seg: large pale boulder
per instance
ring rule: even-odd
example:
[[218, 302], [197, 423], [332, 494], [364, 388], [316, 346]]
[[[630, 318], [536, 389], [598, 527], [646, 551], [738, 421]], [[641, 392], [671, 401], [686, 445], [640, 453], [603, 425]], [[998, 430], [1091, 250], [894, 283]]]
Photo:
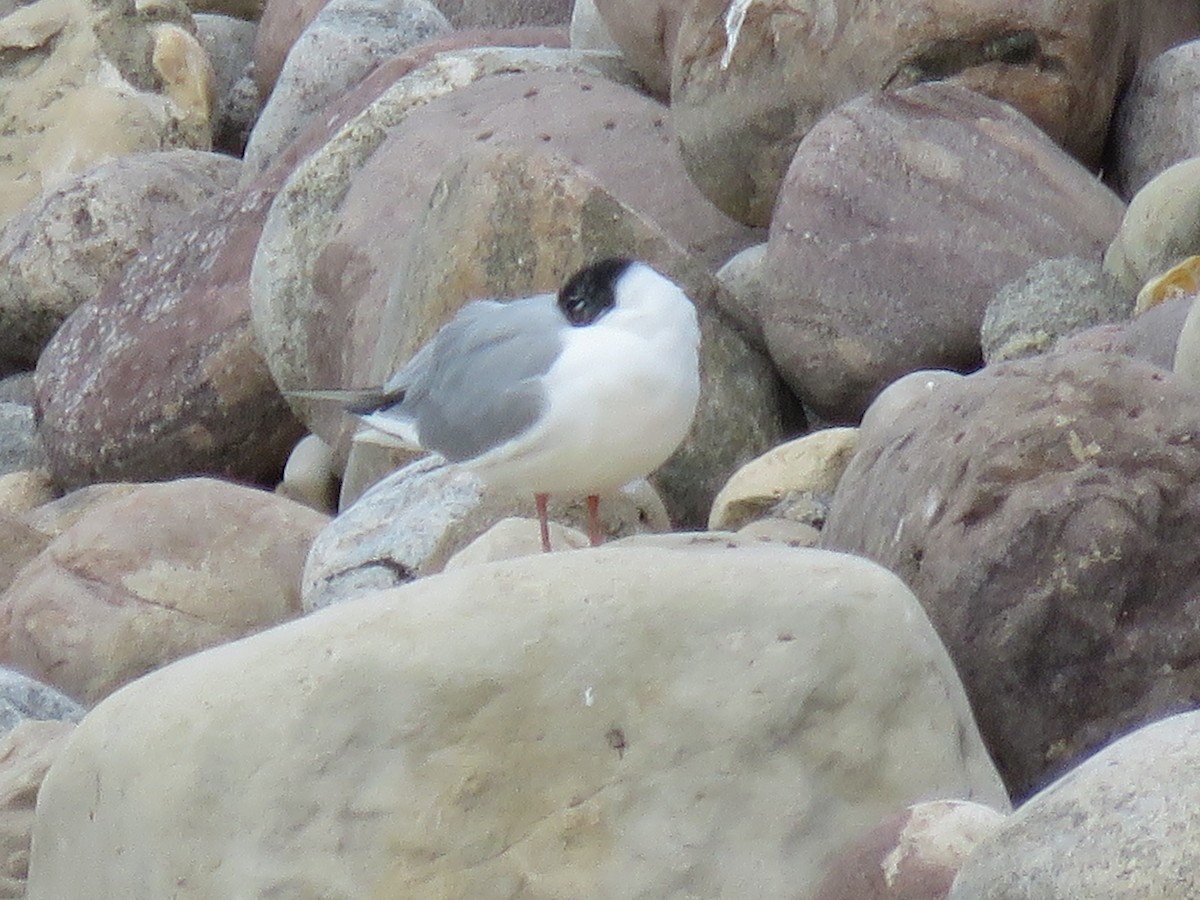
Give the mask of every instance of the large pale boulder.
[[883, 815], [926, 797], [969, 798], [1006, 808], [1006, 796], [983, 750], [952, 666], [912, 595], [894, 576], [862, 560], [816, 551], [711, 548], [702, 550], [602, 549], [475, 566], [360, 599], [178, 663], [128, 686], [88, 713], [42, 784], [30, 869], [28, 900], [62, 900], [300, 896], [339, 900], [355, 898], [736, 897], [805, 896], [829, 853]]
[[60, 535], [23, 569], [0, 599], [0, 662], [31, 674], [89, 705], [131, 680], [178, 657], [261, 629], [298, 614], [301, 567], [309, 545], [328, 517], [299, 504], [258, 491], [206, 478], [143, 486], [127, 496], [93, 508]]
[[0, 131], [0, 224], [11, 218], [22, 205], [72, 174], [87, 170], [110, 158], [136, 152], [183, 147], [207, 149], [211, 146], [212, 70], [202, 46], [190, 32], [191, 18], [185, 6], [168, 2], [140, 4], [119, 0], [40, 0], [30, 3], [8, 3], [0, 11], [0, 119], [6, 123]]

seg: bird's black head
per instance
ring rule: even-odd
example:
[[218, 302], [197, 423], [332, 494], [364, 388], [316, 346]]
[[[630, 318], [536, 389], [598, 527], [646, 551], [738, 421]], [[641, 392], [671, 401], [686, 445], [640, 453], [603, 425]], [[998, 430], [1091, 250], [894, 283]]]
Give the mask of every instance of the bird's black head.
[[607, 258], [585, 267], [570, 277], [559, 292], [557, 304], [570, 324], [577, 327], [589, 325], [615, 305], [615, 283], [632, 264], [632, 260], [621, 258]]

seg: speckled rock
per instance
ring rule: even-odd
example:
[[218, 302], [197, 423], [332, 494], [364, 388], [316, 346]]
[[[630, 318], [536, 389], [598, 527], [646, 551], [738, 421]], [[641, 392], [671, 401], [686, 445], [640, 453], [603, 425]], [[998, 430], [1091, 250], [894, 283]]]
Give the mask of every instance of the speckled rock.
[[917, 804], [879, 824], [837, 857], [811, 900], [944, 900], [959, 869], [974, 849], [1003, 823], [1005, 817], [994, 809], [976, 803], [942, 800]]
[[568, 23], [572, 12], [572, 0], [434, 0], [435, 4], [455, 29], [500, 29], [521, 26], [541, 26], [564, 25]]
[[1096, 258], [1067, 257], [1038, 262], [1023, 275], [1001, 288], [985, 309], [980, 337], [984, 359], [988, 364], [1044, 352], [1052, 347], [1058, 338], [1097, 324], [1128, 320], [1135, 310], [1128, 294], [1103, 272], [1101, 261]]
[[474, 296], [520, 296], [556, 289], [563, 279], [591, 259], [617, 255], [646, 261], [681, 285], [697, 306], [700, 322], [700, 399], [694, 422], [678, 451], [651, 476], [676, 524], [701, 524], [706, 520], [713, 496], [729, 475], [741, 464], [782, 440], [788, 430], [787, 397], [764, 355], [751, 348], [721, 313], [720, 284], [669, 238], [571, 159], [546, 153], [531, 155], [521, 149], [480, 148], [450, 164], [396, 263], [396, 275], [380, 321], [375, 357], [367, 383], [383, 383], [463, 301]]
[[209, 479], [190, 479], [142, 487], [123, 498], [95, 506], [61, 534], [19, 574], [0, 599], [0, 662], [28, 672], [89, 706], [126, 683], [174, 659], [283, 621], [299, 613], [300, 568], [312, 540], [328, 518], [299, 504], [259, 491]]
[[465, 897], [779, 897], [808, 895], [828, 854], [885, 814], [930, 795], [1006, 805], [1005, 795], [979, 740], [953, 667], [911, 594], [894, 576], [860, 559], [785, 548], [612, 549], [544, 555], [467, 568], [362, 598], [185, 660], [138, 681], [90, 711], [43, 782], [33, 840], [28, 900], [291, 895], [343, 900], [373, 896], [448, 900]]
[[22, 724], [0, 739], [0, 898], [19, 900], [25, 897], [30, 848], [30, 838], [33, 827], [38, 790], [50, 766], [57, 756], [75, 725], [67, 722], [30, 722]]
[[857, 428], [834, 428], [820, 430], [775, 447], [740, 468], [722, 487], [713, 502], [708, 521], [708, 529], [737, 530], [753, 519], [771, 516], [801, 521], [818, 528], [823, 524], [830, 500], [857, 447]]
[[358, 82], [382, 60], [451, 28], [445, 18], [427, 0], [332, 0], [324, 6], [291, 47], [273, 89], [251, 133], [244, 155], [247, 179], [263, 173], [279, 152], [328, 104]]
[[803, 140], [789, 169], [772, 222], [763, 279], [769, 293], [758, 315], [772, 358], [794, 390], [822, 417], [835, 422], [853, 422], [883, 387], [908, 371], [925, 368], [974, 368], [980, 361], [979, 333], [985, 309], [998, 290], [1047, 257], [1097, 257], [1115, 234], [1124, 207], [1116, 196], [1012, 108], [953, 84], [933, 84], [860, 98], [827, 115]]
[[0, 473], [5, 473], [43, 467], [46, 462], [46, 455], [35, 428], [35, 418], [33, 408], [23, 404], [0, 402]]
[[1200, 590], [1200, 546], [1193, 540], [1200, 518], [1200, 388], [1160, 369], [1118, 354], [1054, 353], [992, 366], [943, 386], [905, 409], [902, 420], [878, 430], [862, 425], [858, 452], [838, 485], [821, 545], [868, 556], [898, 573], [920, 598], [959, 667], [987, 744], [1015, 797], [1023, 797], [1129, 728], [1193, 704], [1200, 689], [1200, 669], [1192, 649], [1200, 638], [1193, 606]]
[[37, 507], [52, 500], [57, 496], [48, 470], [43, 468], [16, 471], [0, 475], [0, 508], [5, 514], [20, 515], [31, 511]]
[[211, 69], [201, 45], [182, 27], [190, 25], [186, 7], [163, 3], [140, 6], [120, 0], [42, 0], [33, 3], [8, 4], [0, 13], [0, 118], [7, 122], [0, 136], [0, 225], [6, 222], [29, 200], [68, 177], [114, 157], [136, 152], [182, 147], [208, 149], [211, 143]]
[[[490, 489], [470, 473], [435, 456], [421, 458], [382, 479], [349, 506], [316, 537], [303, 572], [302, 602], [305, 612], [353, 599], [371, 591], [400, 586], [416, 578], [440, 572], [448, 559], [499, 521], [517, 515], [530, 520], [535, 514], [533, 496], [516, 496]], [[600, 496], [601, 532], [610, 537], [670, 527], [662, 501], [645, 484]], [[586, 528], [586, 507], [580, 499], [551, 497], [548, 512], [551, 520]], [[529, 523], [532, 535], [539, 536], [535, 519]]]
[[1126, 292], [1135, 297], [1147, 281], [1200, 251], [1200, 156], [1173, 165], [1155, 177], [1134, 196], [1126, 210], [1119, 229], [1104, 255], [1104, 268]]
[[1121, 738], [1033, 797], [1011, 816], [967, 858], [949, 895], [952, 900], [1032, 900], [1095, 897], [1129, 900], [1192, 897], [1200, 890], [1200, 847], [1190, 838], [1200, 827], [1200, 786], [1194, 776], [1200, 761], [1200, 713], [1188, 712], [1151, 724]]
[[50, 686], [11, 669], [0, 668], [0, 734], [8, 734], [26, 721], [55, 721], [76, 722], [84, 716], [84, 708], [67, 696]]
[[217, 199], [158, 236], [146, 251], [97, 297], [77, 309], [53, 338], [37, 363], [37, 404], [40, 434], [56, 481], [67, 488], [105, 480], [153, 480], [204, 473], [275, 485], [289, 450], [303, 433], [267, 370], [251, 326], [247, 281], [263, 217], [273, 195], [268, 185]]
[[673, 70], [673, 118], [681, 154], [698, 183], [719, 207], [740, 220], [759, 225], [767, 223], [781, 182], [800, 141], [825, 114], [857, 96], [882, 89], [890, 93], [925, 81], [943, 81], [1008, 102], [1029, 116], [1037, 127], [1090, 167], [1099, 163], [1114, 101], [1128, 76], [1145, 17], [1140, 7], [1103, 0], [1026, 0], [1019, 2], [939, 0], [889, 0], [867, 4], [851, 0], [752, 2], [748, 0], [699, 0], [687, 7], [676, 41]]
[[[689, 182], [670, 146], [664, 107], [603, 77], [609, 58], [571, 52], [492, 49], [444, 54], [398, 81], [295, 171], [275, 203], [264, 230], [252, 276], [254, 323], [275, 380], [286, 389], [368, 385], [391, 284], [403, 267], [398, 263], [427, 213], [435, 188], [462, 148], [505, 148], [535, 160], [554, 153], [571, 159], [613, 197], [704, 262], [720, 260], [755, 238], [753, 232], [729, 221], [710, 206]], [[550, 234], [550, 222], [538, 226], [538, 242], [520, 231], [508, 234], [507, 241], [520, 241], [523, 263], [495, 278], [458, 282], [443, 300], [443, 312], [471, 296], [508, 296], [510, 291], [545, 290], [567, 274], [555, 266], [562, 258], [550, 249], [571, 241], [578, 251], [582, 224], [577, 221]], [[308, 427], [336, 446], [345, 423], [335, 410], [304, 410]], [[479, 266], [504, 264], [503, 254], [488, 253]], [[606, 226], [607, 207], [587, 227]], [[523, 207], [525, 187], [511, 206], [515, 216]], [[546, 190], [531, 192], [531, 204], [544, 202]], [[456, 236], [449, 231], [431, 237], [447, 242]]]
[[71, 177], [29, 204], [0, 233], [0, 371], [33, 368], [43, 347], [69, 313], [95, 296], [125, 269], [151, 239], [236, 183], [240, 165], [236, 160], [217, 154], [186, 149], [125, 156]]
[[1111, 144], [1114, 153], [1113, 180], [1124, 197], [1131, 198], [1154, 177], [1172, 165], [1200, 154], [1200, 41], [1193, 41], [1169, 50], [1140, 70], [1122, 97], [1115, 119]]

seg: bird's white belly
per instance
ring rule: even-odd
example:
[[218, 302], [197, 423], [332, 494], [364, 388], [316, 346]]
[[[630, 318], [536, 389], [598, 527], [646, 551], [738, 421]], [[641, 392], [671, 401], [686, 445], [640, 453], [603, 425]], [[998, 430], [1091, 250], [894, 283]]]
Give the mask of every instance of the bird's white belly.
[[527, 433], [471, 462], [470, 466], [491, 484], [517, 490], [570, 494], [597, 493], [619, 487], [658, 468], [674, 452], [690, 427], [699, 395], [695, 335], [686, 331], [666, 339], [649, 339], [620, 329], [582, 328], [569, 334], [561, 355], [545, 376], [548, 402], [541, 418]]

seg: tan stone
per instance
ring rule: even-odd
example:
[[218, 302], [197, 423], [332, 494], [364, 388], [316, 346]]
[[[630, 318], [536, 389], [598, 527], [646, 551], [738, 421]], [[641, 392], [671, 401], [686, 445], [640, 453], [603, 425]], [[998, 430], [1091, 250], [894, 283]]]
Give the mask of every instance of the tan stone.
[[47, 771], [59, 754], [75, 726], [73, 722], [29, 720], [21, 723], [0, 739], [0, 897], [4, 900], [19, 900], [25, 896], [29, 860], [30, 836], [33, 828], [38, 791]]
[[[39, 0], [19, 6], [0, 19], [0, 52], [10, 63], [0, 69], [0, 223], [7, 222], [24, 203], [70, 174], [88, 169], [107, 159], [134, 152], [184, 146], [208, 150], [212, 140], [195, 101], [211, 77], [202, 48], [185, 29], [190, 21], [185, 7], [163, 4], [139, 9], [117, 0]], [[170, 83], [165, 94], [152, 85]]]
[[708, 522], [708, 528], [737, 530], [753, 519], [764, 516], [795, 495], [831, 495], [856, 449], [858, 428], [842, 427], [821, 430], [773, 448], [740, 468], [725, 484], [714, 499]]
[[50, 474], [45, 468], [11, 472], [0, 475], [0, 509], [10, 514], [20, 515], [54, 499], [55, 494]]

